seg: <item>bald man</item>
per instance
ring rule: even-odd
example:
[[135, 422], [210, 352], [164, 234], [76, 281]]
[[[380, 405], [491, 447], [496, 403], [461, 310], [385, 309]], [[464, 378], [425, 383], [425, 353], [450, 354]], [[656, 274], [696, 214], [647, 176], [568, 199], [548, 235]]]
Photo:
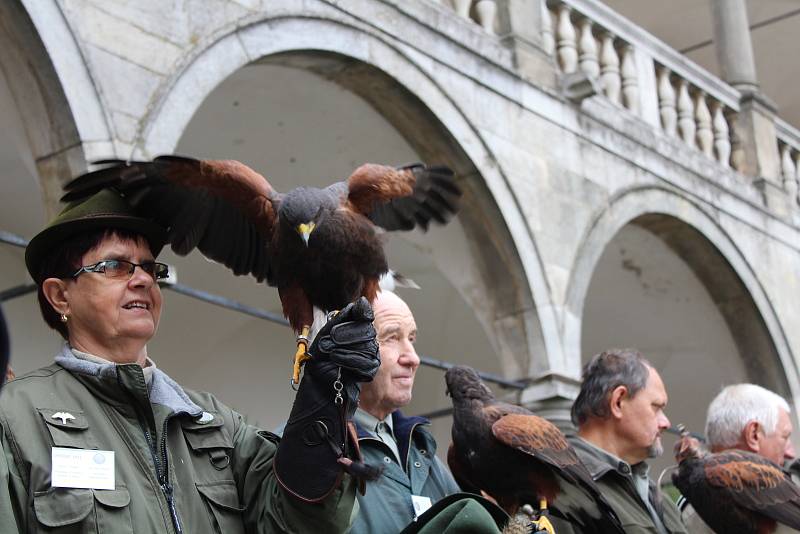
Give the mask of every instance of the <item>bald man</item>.
[[380, 347], [381, 367], [372, 382], [363, 384], [358, 409], [354, 417], [358, 432], [360, 448], [368, 464], [385, 466], [380, 479], [368, 483], [366, 495], [358, 495], [359, 508], [351, 532], [355, 534], [376, 533], [387, 534], [398, 533], [435, 502], [445, 496], [460, 490], [445, 465], [436, 457], [436, 443], [427, 429], [429, 421], [421, 417], [406, 417], [399, 410], [411, 401], [415, 374], [421, 362], [414, 348], [417, 335], [417, 327], [412, 313], [404, 301], [391, 291], [382, 291], [372, 304], [375, 318], [374, 323]]

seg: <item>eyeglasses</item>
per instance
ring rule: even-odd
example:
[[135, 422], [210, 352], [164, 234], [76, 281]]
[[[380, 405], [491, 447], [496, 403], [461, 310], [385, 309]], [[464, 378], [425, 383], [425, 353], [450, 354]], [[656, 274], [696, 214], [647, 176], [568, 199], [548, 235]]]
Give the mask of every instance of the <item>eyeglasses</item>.
[[140, 267], [143, 271], [149, 275], [155, 280], [161, 280], [167, 278], [169, 274], [169, 268], [167, 264], [156, 262], [146, 262], [139, 264], [124, 260], [103, 260], [97, 263], [82, 267], [73, 274], [71, 278], [75, 278], [84, 273], [103, 273], [106, 278], [118, 280], [131, 280], [136, 267]]

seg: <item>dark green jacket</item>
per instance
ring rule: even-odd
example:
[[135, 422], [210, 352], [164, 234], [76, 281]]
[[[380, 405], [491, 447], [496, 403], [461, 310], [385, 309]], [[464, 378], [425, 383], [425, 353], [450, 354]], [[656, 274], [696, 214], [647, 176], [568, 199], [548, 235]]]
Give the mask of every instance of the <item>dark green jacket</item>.
[[[345, 532], [354, 503], [355, 487], [349, 479], [321, 504], [306, 504], [284, 493], [277, 483], [271, 466], [278, 439], [245, 423], [242, 417], [208, 394], [185, 391], [159, 370], [155, 371], [149, 393], [140, 365], [100, 365], [77, 359], [66, 349], [54, 364], [21, 377], [5, 386], [0, 397], [1, 442], [0, 461], [0, 533], [174, 533], [175, 515], [186, 534], [265, 532], [332, 533]], [[115, 490], [50, 488], [51, 446], [115, 451]], [[56, 412], [68, 412], [74, 419], [53, 418]], [[166, 495], [172, 490], [174, 513]]]
[[397, 441], [403, 467], [392, 459], [393, 453], [383, 442], [359, 427], [358, 432], [360, 448], [366, 462], [373, 465], [383, 465], [385, 469], [378, 480], [368, 482], [365, 496], [358, 495], [359, 510], [351, 530], [351, 534], [397, 534], [415, 518], [411, 495], [428, 496], [433, 503], [446, 496], [461, 491], [449, 471], [436, 456], [436, 442], [426, 428], [429, 424], [428, 420], [421, 417], [406, 417], [397, 411], [392, 414], [393, 431]]
[[[627, 467], [612, 465], [592, 447], [578, 437], [569, 437], [570, 443], [575, 449], [579, 457], [586, 466], [603, 494], [618, 516], [627, 534], [658, 534], [658, 531], [645, 504], [637, 492]], [[670, 534], [686, 534], [686, 530], [681, 521], [679, 511], [667, 495], [661, 493], [660, 498], [656, 498], [655, 485], [650, 479], [650, 499], [657, 504], [656, 508], [660, 510], [660, 516], [665, 527]], [[560, 522], [554, 522], [557, 534], [566, 534], [573, 531], [569, 525], [565, 525]]]

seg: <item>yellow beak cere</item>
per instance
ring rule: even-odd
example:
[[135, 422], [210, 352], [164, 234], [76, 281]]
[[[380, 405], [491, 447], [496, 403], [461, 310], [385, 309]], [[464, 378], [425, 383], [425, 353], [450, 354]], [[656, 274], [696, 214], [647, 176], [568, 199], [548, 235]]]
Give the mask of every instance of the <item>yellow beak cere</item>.
[[315, 228], [316, 225], [313, 221], [308, 223], [304, 223], [297, 226], [297, 231], [302, 238], [306, 246], [308, 246], [308, 241], [311, 234]]

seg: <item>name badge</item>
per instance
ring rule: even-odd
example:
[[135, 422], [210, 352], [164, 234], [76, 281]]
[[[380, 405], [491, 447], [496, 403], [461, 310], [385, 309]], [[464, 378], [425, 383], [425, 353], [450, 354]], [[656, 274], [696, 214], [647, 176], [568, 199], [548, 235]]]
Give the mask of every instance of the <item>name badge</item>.
[[108, 451], [92, 450], [52, 447], [52, 460], [51, 483], [52, 487], [95, 489], [115, 489], [115, 466], [114, 451]]
[[415, 515], [415, 519], [425, 512], [432, 506], [432, 502], [429, 497], [416, 495], [412, 495], [412, 504], [414, 509]]

